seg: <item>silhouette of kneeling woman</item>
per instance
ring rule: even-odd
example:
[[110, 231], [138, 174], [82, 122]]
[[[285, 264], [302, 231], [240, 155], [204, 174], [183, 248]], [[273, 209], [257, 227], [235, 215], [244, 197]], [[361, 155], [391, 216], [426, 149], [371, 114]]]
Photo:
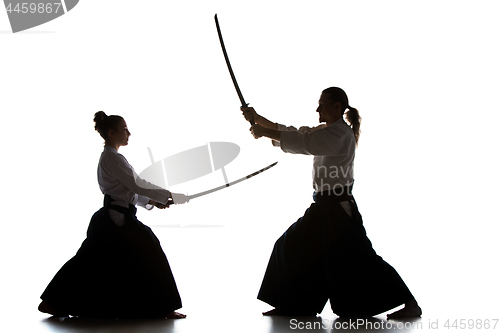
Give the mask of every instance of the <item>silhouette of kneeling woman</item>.
[[70, 316], [109, 318], [185, 318], [186, 316], [174, 311], [182, 307], [180, 296], [167, 259], [162, 249], [159, 241], [150, 228], [141, 223], [136, 216], [136, 204], [150, 210], [155, 206], [161, 209], [167, 208], [172, 204], [187, 203], [187, 197], [156, 186], [138, 177], [133, 168], [117, 150], [122, 146], [126, 146], [130, 135], [125, 120], [119, 116], [107, 116], [104, 112], [100, 111], [95, 114], [95, 128], [105, 140], [105, 146], [98, 164], [98, 184], [104, 196], [104, 206], [93, 215], [88, 228], [86, 237], [76, 255], [63, 265], [48, 285], [41, 296], [40, 311], [56, 316]]
[[404, 308], [388, 315], [389, 319], [421, 316], [421, 310], [411, 293], [395, 269], [376, 254], [366, 234], [360, 214], [352, 193], [354, 156], [360, 132], [360, 118], [357, 110], [349, 106], [347, 95], [341, 88], [331, 87], [322, 92], [317, 110], [321, 125], [314, 127], [302, 127], [298, 129], [274, 123], [259, 115], [250, 107], [241, 107], [246, 120], [253, 119], [256, 124], [250, 128], [255, 138], [264, 136], [272, 139], [275, 146], [280, 146], [285, 153], [314, 155], [313, 169], [314, 201], [302, 216], [276, 241], [257, 298], [275, 307], [263, 315], [315, 315], [322, 312], [328, 298], [333, 312], [342, 317], [370, 317], [390, 310], [404, 304]]

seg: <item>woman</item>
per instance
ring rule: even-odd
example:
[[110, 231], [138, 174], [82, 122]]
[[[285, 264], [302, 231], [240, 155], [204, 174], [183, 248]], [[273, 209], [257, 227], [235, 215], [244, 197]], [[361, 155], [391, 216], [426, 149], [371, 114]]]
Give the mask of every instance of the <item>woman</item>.
[[[246, 120], [253, 119], [255, 123], [250, 130], [255, 138], [264, 136], [272, 139], [275, 146], [280, 146], [285, 153], [314, 155], [313, 171], [314, 201], [304, 214], [276, 242], [257, 298], [275, 307], [263, 315], [315, 315], [322, 312], [326, 301], [330, 299], [332, 311], [342, 317], [368, 317], [382, 313], [404, 304], [405, 308], [388, 315], [389, 319], [421, 316], [421, 310], [408, 288], [395, 270], [375, 253], [363, 227], [362, 219], [352, 194], [354, 155], [360, 133], [360, 118], [357, 110], [349, 106], [347, 95], [341, 88], [331, 87], [322, 92], [317, 110], [320, 123], [325, 123], [313, 128], [303, 126], [298, 130], [293, 127], [287, 127], [270, 121], [256, 113], [252, 107], [241, 107]], [[349, 124], [344, 122], [344, 115]]]
[[136, 204], [149, 210], [154, 206], [163, 209], [174, 203], [185, 203], [187, 198], [181, 194], [172, 193], [139, 178], [124, 156], [118, 153], [119, 147], [127, 145], [130, 134], [124, 119], [119, 116], [108, 116], [101, 110], [94, 115], [95, 128], [106, 142], [98, 164], [98, 182], [104, 197], [103, 207], [94, 214], [89, 225], [86, 238], [75, 256], [64, 265], [53, 278], [42, 295], [39, 311], [57, 316], [71, 316], [125, 318], [185, 318], [185, 315], [174, 311], [182, 307], [181, 300], [167, 259], [158, 240], [150, 228], [141, 223], [136, 216]]

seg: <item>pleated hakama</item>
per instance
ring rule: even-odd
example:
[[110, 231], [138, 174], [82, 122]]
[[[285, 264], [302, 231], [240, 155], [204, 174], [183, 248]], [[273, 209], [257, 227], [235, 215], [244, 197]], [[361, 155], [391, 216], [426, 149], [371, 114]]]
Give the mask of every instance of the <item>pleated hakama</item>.
[[146, 226], [137, 219], [135, 206], [131, 205], [128, 209], [112, 205], [112, 209], [125, 214], [126, 223], [121, 227], [116, 226], [109, 216], [111, 198], [106, 195], [103, 207], [93, 215], [87, 231], [87, 237], [74, 257], [64, 264], [56, 274], [43, 293], [41, 299], [55, 309], [68, 315], [90, 317], [125, 318], [141, 318], [162, 317], [169, 313], [182, 307], [181, 300], [170, 266], [158, 240], [150, 228]]
[[362, 218], [353, 197], [349, 197], [352, 215], [348, 214], [339, 203], [347, 198], [333, 195], [318, 195], [302, 217], [292, 225], [288, 229], [275, 243], [258, 296], [259, 299], [273, 306], [285, 315], [314, 315], [321, 313], [328, 299], [330, 300], [332, 311], [341, 317], [370, 317], [387, 311], [412, 300], [413, 296], [395, 269], [376, 254], [363, 226]]

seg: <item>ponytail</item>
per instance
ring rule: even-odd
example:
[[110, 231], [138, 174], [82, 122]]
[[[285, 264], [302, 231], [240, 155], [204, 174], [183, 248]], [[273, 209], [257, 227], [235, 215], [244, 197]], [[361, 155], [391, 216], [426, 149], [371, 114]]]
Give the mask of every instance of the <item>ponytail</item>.
[[361, 131], [360, 130], [360, 123], [362, 118], [359, 115], [359, 113], [357, 109], [349, 106], [347, 107], [348, 111], [345, 114], [347, 120], [353, 131], [355, 139], [356, 145], [357, 146]]
[[357, 109], [350, 107], [349, 104], [347, 95], [343, 89], [336, 87], [332, 87], [325, 89], [322, 93], [327, 95], [332, 103], [336, 103], [334, 102], [338, 102], [341, 104], [342, 110], [349, 109], [345, 114], [346, 119], [349, 123], [349, 124], [353, 131], [356, 145], [357, 146], [361, 131], [360, 130], [360, 126], [361, 118]]

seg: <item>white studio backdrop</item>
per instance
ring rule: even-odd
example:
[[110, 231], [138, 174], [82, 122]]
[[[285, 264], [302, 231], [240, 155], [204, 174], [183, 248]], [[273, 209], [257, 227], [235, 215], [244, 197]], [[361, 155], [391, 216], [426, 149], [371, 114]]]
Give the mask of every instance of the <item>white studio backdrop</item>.
[[[340, 85], [363, 118], [355, 168], [355, 195], [369, 235], [377, 252], [396, 268], [413, 292], [429, 310], [464, 299], [483, 313], [491, 309], [487, 303], [499, 296], [494, 282], [500, 277], [497, 261], [500, 252], [499, 219], [496, 211], [498, 195], [498, 97], [500, 70], [499, 66], [497, 1], [182, 1], [81, 1], [72, 11], [58, 19], [21, 33], [11, 34], [7, 14], [0, 14], [1, 64], [0, 82], [2, 122], [3, 230], [1, 234], [2, 294], [11, 295], [8, 311], [36, 307], [40, 293], [61, 265], [74, 254], [83, 240], [90, 217], [103, 204], [95, 173], [103, 141], [93, 129], [93, 114], [99, 110], [124, 116], [132, 133], [128, 146], [119, 149], [139, 173], [150, 164], [148, 146], [157, 160], [211, 141], [231, 141], [241, 146], [240, 156], [225, 168], [230, 182], [279, 160], [279, 165], [241, 184], [163, 211], [139, 211], [139, 219], [154, 228], [168, 256], [181, 292], [203, 287], [203, 277], [231, 286], [230, 298], [243, 293], [254, 302], [275, 239], [306, 210], [311, 201], [311, 157], [286, 155], [266, 139], [254, 140], [239, 110], [239, 103], [222, 56], [213, 17], [217, 13], [232, 66], [247, 102], [268, 119], [295, 126], [318, 124], [316, 109], [321, 89]], [[222, 174], [217, 173], [174, 187], [172, 191], [192, 193], [222, 184]], [[248, 279], [248, 290], [237, 292], [236, 279]]]

